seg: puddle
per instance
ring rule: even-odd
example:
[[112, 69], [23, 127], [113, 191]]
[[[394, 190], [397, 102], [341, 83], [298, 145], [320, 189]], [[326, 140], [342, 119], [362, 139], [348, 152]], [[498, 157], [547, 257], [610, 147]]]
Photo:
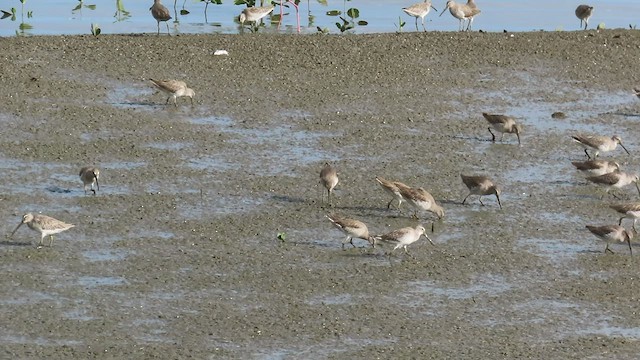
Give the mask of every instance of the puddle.
[[640, 327], [625, 328], [625, 327], [610, 326], [607, 324], [599, 327], [597, 326], [582, 328], [576, 332], [580, 335], [590, 335], [588, 334], [603, 335], [609, 337], [622, 337], [626, 339], [640, 339]]
[[91, 262], [112, 261], [120, 261], [125, 259], [130, 253], [129, 251], [121, 250], [89, 250], [82, 253], [86, 260]]
[[92, 288], [104, 286], [117, 286], [124, 285], [128, 283], [125, 278], [119, 277], [93, 277], [87, 276], [85, 277], [80, 277], [78, 280], [78, 284], [86, 288]]
[[565, 239], [549, 239], [527, 238], [517, 240], [517, 246], [525, 248], [529, 252], [543, 257], [549, 260], [551, 264], [566, 265], [567, 259], [576, 259], [579, 254], [591, 250], [592, 246], [585, 246], [584, 242], [575, 242]]
[[[440, 286], [434, 281], [429, 280], [408, 282], [405, 294], [417, 295], [419, 296], [426, 294], [456, 300], [470, 299], [481, 296], [497, 296], [514, 288], [505, 278], [499, 275], [487, 274], [476, 275], [472, 285], [464, 287]], [[420, 299], [420, 304], [424, 301]]]
[[[321, 150], [315, 146], [322, 137], [336, 136], [327, 132], [322, 134], [298, 130], [284, 126], [272, 126], [249, 128], [239, 125], [227, 117], [208, 117], [204, 118], [191, 119], [192, 123], [203, 125], [213, 125], [215, 131], [229, 135], [229, 150], [211, 157], [206, 156], [199, 158], [197, 162], [193, 164], [195, 168], [218, 168], [234, 170], [242, 168], [249, 169], [254, 174], [265, 175], [294, 174], [292, 167], [308, 164], [319, 163], [328, 159], [337, 159], [336, 154]], [[246, 165], [247, 158], [253, 160], [250, 166]]]
[[203, 200], [194, 202], [189, 204], [184, 202], [177, 204], [177, 210], [182, 218], [189, 220], [201, 220], [204, 216], [227, 215], [253, 211], [263, 204], [265, 200], [261, 198], [240, 196], [226, 195], [222, 196], [205, 192]]

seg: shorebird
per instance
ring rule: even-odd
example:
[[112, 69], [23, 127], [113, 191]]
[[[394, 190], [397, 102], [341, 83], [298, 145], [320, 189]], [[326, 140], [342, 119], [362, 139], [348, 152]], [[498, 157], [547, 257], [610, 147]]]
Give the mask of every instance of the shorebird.
[[606, 242], [607, 244], [605, 249], [605, 253], [608, 251], [612, 253], [614, 252], [608, 248], [611, 242], [627, 242], [630, 250], [630, 255], [632, 255], [631, 239], [633, 238], [633, 233], [628, 231], [623, 227], [619, 225], [614, 225], [596, 226], [586, 225], [586, 228], [597, 237]]
[[168, 104], [172, 98], [176, 107], [177, 107], [177, 97], [189, 97], [193, 106], [193, 96], [195, 96], [195, 93], [193, 89], [187, 87], [187, 85], [185, 82], [177, 80], [158, 80], [150, 79], [151, 82], [156, 86], [163, 92], [169, 95], [165, 104]]
[[[397, 209], [399, 210], [403, 199], [399, 189], [395, 182], [389, 181], [384, 179], [380, 177], [376, 177], [376, 180], [386, 192], [394, 197], [388, 202], [387, 209], [389, 209], [394, 200], [398, 201]], [[397, 182], [403, 186], [407, 186], [402, 183]]]
[[435, 200], [431, 194], [422, 188], [412, 188], [399, 182], [393, 183], [397, 186], [403, 198], [415, 208], [413, 217], [418, 219], [417, 212], [421, 210], [429, 211], [437, 215], [440, 219], [444, 217], [444, 210], [441, 206], [437, 204]]
[[166, 23], [168, 35], [170, 35], [169, 29], [168, 22], [171, 18], [169, 10], [163, 5], [162, 5], [160, 0], [154, 0], [154, 3], [150, 9], [152, 15], [157, 22], [158, 28], [158, 36], [160, 32], [159, 27], [159, 23], [164, 21]]
[[640, 219], [640, 203], [628, 203], [626, 204], [619, 204], [609, 205], [612, 209], [623, 215], [619, 220], [619, 225], [621, 225], [623, 219], [626, 218], [633, 219], [633, 223], [632, 227], [634, 231], [636, 230], [635, 225], [637, 220]]
[[393, 251], [401, 247], [403, 247], [406, 254], [408, 254], [407, 246], [417, 241], [423, 234], [432, 245], [435, 245], [431, 239], [427, 236], [426, 231], [424, 227], [419, 225], [414, 228], [408, 227], [399, 229], [386, 234], [374, 236], [375, 241], [379, 241], [390, 244], [395, 246], [392, 251]]
[[466, 29], [467, 32], [471, 29], [471, 25], [475, 16], [482, 12], [477, 7], [473, 1], [470, 1], [466, 4], [459, 4], [452, 0], [448, 0], [445, 9], [440, 15], [441, 17], [448, 8], [452, 16], [453, 16], [459, 20], [459, 31], [463, 31], [465, 19], [469, 21]]
[[52, 246], [53, 240], [53, 235], [69, 229], [75, 226], [75, 225], [65, 223], [61, 221], [45, 215], [28, 213], [23, 216], [21, 221], [11, 234], [12, 237], [22, 224], [27, 224], [30, 229], [37, 231], [41, 234], [41, 239], [37, 246], [42, 246], [44, 237], [49, 236], [50, 238], [49, 247]]
[[576, 8], [575, 13], [576, 17], [580, 19], [580, 28], [582, 28], [582, 25], [584, 21], [584, 29], [586, 30], [588, 25], [588, 21], [592, 14], [594, 7], [592, 6], [586, 5], [582, 4], [584, 5], [580, 5]]
[[326, 217], [331, 221], [334, 226], [344, 233], [347, 237], [342, 243], [342, 247], [344, 250], [344, 247], [347, 242], [351, 244], [354, 248], [356, 247], [353, 243], [353, 238], [358, 238], [363, 239], [369, 241], [370, 244], [375, 247], [375, 241], [369, 233], [367, 226], [362, 222], [358, 220], [347, 218], [343, 218], [336, 215], [327, 215]]
[[462, 204], [464, 204], [469, 196], [474, 195], [479, 195], [479, 199], [480, 203], [484, 206], [481, 200], [481, 197], [487, 195], [495, 195], [497, 199], [500, 209], [502, 209], [501, 204], [499, 197], [500, 191], [498, 187], [486, 176], [467, 176], [460, 174], [461, 178], [463, 182], [469, 190], [469, 194], [463, 199]]
[[402, 9], [405, 13], [411, 16], [415, 17], [415, 21], [416, 31], [419, 31], [417, 23], [419, 17], [422, 22], [423, 30], [426, 31], [425, 25], [424, 24], [424, 20], [425, 16], [429, 13], [432, 7], [437, 13], [438, 10], [433, 7], [430, 0], [426, 0], [421, 3], [414, 4], [408, 7]]
[[596, 184], [602, 185], [607, 187], [606, 193], [618, 198], [613, 192], [609, 192], [614, 189], [619, 189], [634, 182], [640, 196], [640, 187], [638, 186], [639, 176], [636, 174], [630, 174], [623, 172], [619, 171], [615, 171], [610, 173], [598, 176], [592, 176], [586, 177], [587, 180], [592, 182]]
[[583, 162], [577, 161], [570, 162], [575, 166], [577, 170], [579, 170], [586, 174], [593, 176], [598, 176], [610, 173], [616, 171], [620, 171], [620, 165], [616, 162], [612, 161], [600, 160], [588, 160]]
[[331, 166], [328, 162], [326, 162], [320, 173], [320, 181], [322, 185], [326, 188], [328, 194], [327, 199], [330, 205], [331, 203], [331, 194], [335, 187], [339, 183], [338, 175], [336, 169]]
[[94, 189], [94, 183], [97, 187], [97, 190], [99, 190], [99, 185], [98, 181], [100, 173], [99, 169], [94, 167], [86, 166], [88, 167], [82, 167], [80, 170], [79, 176], [83, 183], [85, 195], [86, 195], [88, 186], [95, 196], [97, 191]]
[[596, 159], [600, 152], [606, 152], [615, 150], [618, 144], [624, 149], [626, 153], [630, 155], [629, 151], [623, 146], [620, 136], [616, 135], [611, 137], [603, 136], [579, 135], [575, 135], [571, 137], [583, 147], [585, 153], [590, 160], [591, 158], [587, 150], [590, 149], [595, 150], [593, 157]]
[[257, 22], [269, 14], [273, 11], [275, 7], [273, 4], [269, 6], [257, 7], [248, 7], [242, 10], [239, 16], [239, 23], [243, 26], [245, 22], [253, 22], [256, 29]]
[[495, 134], [491, 131], [491, 127], [502, 134], [500, 140], [502, 143], [505, 133], [515, 133], [517, 137], [519, 145], [521, 145], [520, 134], [522, 130], [521, 126], [517, 124], [513, 118], [509, 116], [496, 114], [489, 114], [483, 112], [482, 115], [487, 120], [490, 125], [488, 129], [492, 136], [492, 141], [495, 142]]
[[634, 95], [638, 97], [639, 99], [640, 97], [640, 88], [634, 88]]

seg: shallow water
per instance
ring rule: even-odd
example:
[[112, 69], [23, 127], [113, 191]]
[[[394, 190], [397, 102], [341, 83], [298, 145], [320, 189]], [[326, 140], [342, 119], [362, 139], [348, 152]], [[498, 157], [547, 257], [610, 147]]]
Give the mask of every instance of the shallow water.
[[[91, 23], [99, 24], [103, 34], [128, 33], [153, 33], [157, 31], [156, 23], [148, 12], [153, 1], [131, 0], [114, 1], [110, 0], [79, 1], [74, 0], [26, 1], [24, 7], [24, 15], [19, 0], [12, 0], [4, 3], [0, 9], [8, 11], [13, 7], [18, 11], [14, 21], [10, 17], [0, 21], [0, 36], [11, 36], [17, 34], [37, 35], [90, 34]], [[564, 1], [519, 1], [481, 0], [476, 2], [482, 11], [473, 22], [473, 28], [488, 31], [524, 31], [541, 30], [550, 31], [579, 29], [579, 21], [574, 14], [576, 3]], [[337, 10], [342, 12], [352, 7], [360, 10], [359, 20], [366, 20], [369, 25], [356, 27], [351, 33], [366, 33], [397, 32], [400, 19], [405, 22], [403, 31], [415, 31], [414, 19], [403, 13], [401, 9], [418, 1], [387, 0], [358, 0], [344, 1], [332, 0], [326, 5], [314, 0], [302, 0], [299, 9], [302, 31], [306, 33], [316, 33], [316, 27], [326, 28], [332, 33], [340, 33], [335, 23], [341, 21], [338, 17], [325, 15], [328, 11]], [[222, 5], [209, 5], [205, 19], [205, 2], [196, 0], [176, 1], [165, 0], [164, 4], [169, 7], [173, 15], [170, 25], [171, 33], [238, 33], [239, 27], [236, 18], [244, 6], [233, 5], [232, 0], [224, 0]], [[626, 28], [637, 25], [637, 15], [640, 11], [640, 3], [630, 0], [616, 0], [595, 4], [594, 14], [590, 20], [591, 29], [603, 22], [607, 28]], [[425, 19], [426, 28], [431, 31], [457, 31], [459, 22], [447, 12], [441, 16], [433, 9]], [[294, 32], [296, 23], [293, 7], [289, 6], [284, 12], [281, 30], [277, 30], [277, 23], [267, 22], [268, 31]], [[435, 1], [432, 5], [441, 12], [445, 7], [445, 1]], [[182, 9], [189, 10], [188, 16], [179, 14]], [[273, 13], [279, 15], [279, 5]], [[166, 31], [164, 22], [159, 29]], [[118, 4], [125, 10], [119, 12]], [[74, 11], [81, 4], [81, 8]]]

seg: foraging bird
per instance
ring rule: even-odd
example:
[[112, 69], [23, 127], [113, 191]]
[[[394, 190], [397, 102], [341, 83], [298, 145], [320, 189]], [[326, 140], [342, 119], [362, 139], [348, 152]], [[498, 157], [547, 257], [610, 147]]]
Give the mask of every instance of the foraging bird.
[[586, 228], [593, 234], [600, 239], [607, 243], [605, 250], [605, 254], [608, 251], [612, 253], [614, 252], [608, 248], [611, 242], [627, 242], [630, 250], [630, 255], [632, 255], [631, 239], [633, 238], [633, 233], [628, 231], [623, 227], [619, 225], [614, 225], [596, 226], [586, 225]]
[[399, 182], [393, 183], [397, 186], [403, 198], [415, 208], [413, 217], [418, 219], [417, 212], [421, 210], [429, 211], [437, 215], [440, 219], [444, 217], [444, 210], [441, 206], [437, 204], [435, 200], [431, 194], [422, 188], [412, 188]]
[[159, 28], [159, 23], [164, 21], [166, 23], [168, 35], [170, 35], [168, 22], [171, 18], [169, 10], [165, 6], [161, 4], [161, 0], [154, 0], [154, 3], [150, 9], [152, 15], [157, 22], [158, 28], [158, 36], [160, 31]]
[[320, 173], [320, 181], [322, 185], [326, 188], [328, 194], [327, 199], [330, 205], [331, 201], [331, 194], [334, 189], [339, 182], [338, 175], [336, 169], [331, 166], [328, 162], [326, 162]]
[[248, 7], [242, 10], [239, 16], [239, 21], [242, 26], [246, 22], [253, 22], [254, 26], [260, 20], [269, 14], [273, 11], [275, 7], [273, 4], [269, 6], [259, 7]]
[[27, 224], [30, 229], [37, 231], [41, 234], [41, 239], [37, 246], [42, 246], [44, 237], [49, 236], [50, 238], [49, 247], [51, 247], [53, 242], [53, 235], [64, 231], [74, 227], [75, 225], [65, 223], [61, 221], [45, 215], [28, 213], [23, 216], [22, 220], [10, 235], [13, 236], [18, 229], [24, 224]]
[[420, 18], [423, 26], [423, 30], [426, 31], [424, 20], [425, 16], [429, 13], [432, 7], [436, 12], [439, 11], [432, 6], [431, 0], [426, 0], [421, 3], [414, 4], [408, 7], [402, 9], [405, 13], [411, 16], [415, 17], [415, 21], [416, 31], [419, 31], [417, 23], [419, 17]]
[[610, 208], [623, 215], [619, 220], [619, 225], [621, 225], [623, 219], [626, 218], [633, 219], [633, 223], [632, 227], [635, 232], [636, 230], [635, 225], [637, 220], [640, 218], [640, 203], [628, 203], [626, 204], [616, 204], [610, 205]]
[[174, 104], [177, 108], [177, 97], [189, 97], [193, 106], [193, 96], [195, 96], [195, 93], [193, 89], [187, 87], [187, 85], [185, 82], [177, 80], [160, 80], [148, 79], [163, 92], [169, 95], [165, 104], [165, 105], [169, 103], [170, 99], [173, 99]]
[[577, 161], [570, 162], [575, 166], [577, 170], [579, 170], [586, 174], [593, 176], [598, 176], [610, 173], [616, 171], [620, 171], [620, 165], [616, 162], [612, 161], [600, 160], [588, 160], [583, 162]]
[[634, 88], [634, 95], [638, 97], [639, 99], [640, 97], [640, 88]]
[[460, 174], [461, 178], [463, 182], [469, 190], [469, 194], [464, 198], [462, 204], [464, 204], [469, 196], [474, 195], [479, 195], [479, 199], [480, 203], [484, 206], [481, 200], [481, 197], [487, 195], [495, 195], [497, 199], [500, 209], [502, 209], [500, 200], [499, 198], [500, 190], [488, 177], [484, 176], [467, 176]]
[[[395, 182], [389, 181], [384, 179], [380, 177], [376, 177], [376, 180], [386, 192], [394, 197], [388, 202], [387, 209], [389, 209], [394, 200], [398, 201], [397, 209], [399, 210], [403, 199], [399, 189]], [[406, 185], [398, 182], [401, 185], [406, 187]]]
[[386, 234], [374, 236], [375, 241], [379, 241], [390, 244], [395, 246], [392, 251], [393, 251], [401, 247], [403, 247], [406, 254], [408, 254], [407, 246], [417, 241], [423, 234], [432, 245], [435, 245], [431, 239], [428, 236], [424, 227], [419, 225], [414, 228], [408, 227], [399, 229]]
[[98, 181], [100, 173], [99, 169], [94, 167], [87, 166], [80, 169], [79, 177], [83, 183], [85, 195], [87, 194], [87, 187], [90, 187], [90, 191], [91, 190], [95, 196], [97, 191], [94, 189], [94, 183], [97, 187], [97, 190], [99, 190], [99, 185]]
[[619, 189], [634, 182], [640, 196], [640, 188], [638, 182], [640, 179], [637, 174], [629, 174], [624, 172], [618, 171], [613, 172], [598, 176], [592, 176], [586, 177], [587, 180], [596, 184], [606, 186], [606, 193], [618, 198], [613, 192], [609, 192], [615, 189]]
[[342, 243], [342, 247], [344, 250], [344, 246], [348, 241], [354, 248], [356, 247], [353, 243], [353, 238], [358, 238], [366, 240], [375, 248], [375, 241], [369, 233], [367, 226], [362, 222], [358, 220], [347, 218], [343, 218], [336, 215], [327, 215], [326, 217], [331, 221], [334, 226], [344, 233], [347, 237]]
[[611, 137], [605, 136], [601, 136], [581, 135], [580, 134], [572, 136], [573, 140], [581, 145], [584, 149], [585, 154], [586, 154], [589, 160], [591, 157], [587, 150], [590, 149], [595, 150], [593, 157], [596, 159], [600, 152], [606, 152], [615, 150], [618, 144], [623, 148], [628, 155], [630, 155], [629, 151], [626, 148], [622, 143], [620, 136], [615, 135]]
[[500, 140], [502, 142], [505, 133], [515, 133], [517, 137], [519, 145], [521, 145], [520, 135], [522, 131], [521, 125], [516, 124], [515, 119], [509, 116], [496, 114], [490, 114], [483, 112], [482, 115], [487, 120], [490, 125], [488, 129], [492, 136], [492, 142], [495, 142], [495, 134], [491, 131], [491, 127], [502, 134]]
[[448, 0], [445, 8], [440, 15], [441, 17], [448, 8], [452, 16], [459, 20], [459, 31], [463, 31], [465, 19], [469, 21], [466, 30], [466, 31], [470, 31], [474, 17], [482, 11], [477, 7], [473, 1], [470, 1], [466, 4], [458, 4], [453, 0]]
[[582, 25], [584, 21], [584, 29], [586, 30], [588, 25], [588, 21], [592, 14], [594, 7], [592, 6], [586, 5], [582, 4], [584, 5], [580, 5], [576, 8], [575, 13], [576, 17], [580, 19], [580, 28], [582, 28]]

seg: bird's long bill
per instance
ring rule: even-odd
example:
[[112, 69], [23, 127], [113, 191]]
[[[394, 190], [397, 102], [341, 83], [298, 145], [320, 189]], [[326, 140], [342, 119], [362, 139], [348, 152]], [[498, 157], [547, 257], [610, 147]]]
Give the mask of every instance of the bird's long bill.
[[435, 11], [437, 12], [438, 10], [432, 5], [431, 4], [431, 8]]
[[444, 10], [443, 10], [439, 16], [442, 16], [449, 7], [448, 8], [448, 3], [447, 5]]
[[630, 154], [630, 153], [622, 143], [619, 143], [620, 145], [625, 151], [629, 156]]
[[[502, 209], [501, 202], [499, 198], [499, 196], [496, 192], [496, 196], [500, 209]], [[640, 193], [640, 188], [639, 190], [639, 195]]]
[[98, 190], [100, 190], [99, 181], [98, 183], [98, 178], [97, 177], [95, 178], [97, 189]]
[[24, 222], [20, 222], [16, 228], [15, 228], [11, 234], [11, 238], [14, 235], [16, 231], [20, 228], [23, 223]]
[[519, 146], [523, 145], [521, 143], [520, 135], [519, 132], [516, 132], [516, 134], [518, 141]]
[[435, 246], [434, 242], [430, 239], [426, 233], [426, 232], [424, 233], [423, 234], [431, 244]]
[[640, 186], [639, 188], [637, 181], [635, 184], [639, 194], [640, 196]]
[[631, 257], [632, 255], [632, 249], [631, 242], [631, 238], [628, 238], [627, 240], [630, 252]]

